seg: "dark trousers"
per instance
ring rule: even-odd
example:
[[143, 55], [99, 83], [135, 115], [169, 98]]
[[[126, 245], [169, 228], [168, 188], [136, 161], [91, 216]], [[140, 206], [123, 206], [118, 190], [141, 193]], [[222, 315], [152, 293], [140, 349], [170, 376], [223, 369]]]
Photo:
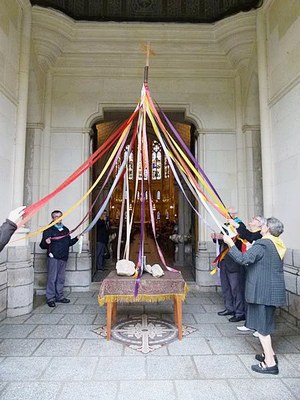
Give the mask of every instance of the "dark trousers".
[[105, 259], [104, 261], [104, 255], [106, 248], [106, 244], [101, 242], [97, 242], [96, 245], [96, 251], [97, 269], [99, 270], [103, 270], [104, 268]]
[[222, 263], [220, 267], [220, 275], [221, 285], [224, 303], [225, 307], [229, 312], [233, 312], [237, 317], [244, 316], [246, 312], [245, 307], [245, 274], [241, 267], [241, 272], [229, 272], [227, 268], [225, 263]]
[[46, 297], [47, 301], [51, 301], [60, 300], [64, 297], [63, 291], [65, 280], [65, 272], [67, 261], [57, 259], [48, 257], [48, 275], [46, 293]]

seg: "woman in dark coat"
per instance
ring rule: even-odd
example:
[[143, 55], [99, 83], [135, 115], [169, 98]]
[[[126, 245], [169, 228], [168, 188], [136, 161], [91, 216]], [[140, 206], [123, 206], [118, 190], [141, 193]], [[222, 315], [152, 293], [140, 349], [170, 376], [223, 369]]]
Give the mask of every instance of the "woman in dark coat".
[[271, 335], [274, 331], [275, 327], [274, 318], [276, 307], [284, 306], [286, 303], [286, 298], [283, 265], [283, 259], [286, 249], [282, 241], [279, 237], [284, 229], [283, 224], [277, 219], [273, 217], [267, 219], [267, 223], [261, 229], [262, 239], [257, 240], [251, 248], [245, 253], [239, 251], [230, 237], [225, 234], [223, 239], [228, 245], [230, 249], [228, 254], [238, 263], [246, 267], [247, 271], [246, 276], [245, 296], [248, 304], [246, 324], [247, 328], [255, 330], [259, 333], [259, 338], [264, 352], [255, 356], [260, 363], [251, 367], [253, 371], [260, 373], [271, 374], [278, 374], [277, 358], [272, 347]]

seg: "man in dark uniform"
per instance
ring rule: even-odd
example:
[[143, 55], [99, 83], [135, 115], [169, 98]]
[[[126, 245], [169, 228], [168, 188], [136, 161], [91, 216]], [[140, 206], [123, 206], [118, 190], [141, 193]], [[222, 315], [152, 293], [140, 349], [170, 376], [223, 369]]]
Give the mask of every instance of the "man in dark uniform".
[[[225, 309], [219, 312], [218, 315], [223, 316], [231, 315], [230, 322], [239, 322], [245, 320], [245, 272], [244, 267], [242, 267], [237, 263], [227, 254], [219, 263], [220, 269], [220, 276], [222, 292], [224, 301]], [[223, 234], [215, 234], [211, 234], [214, 241], [219, 240], [221, 254], [224, 251], [228, 251], [228, 246], [223, 241]], [[228, 209], [228, 210], [233, 219], [238, 222], [240, 226], [245, 225], [237, 217], [237, 211], [232, 208]], [[236, 239], [235, 243], [239, 250], [242, 250], [243, 241]], [[229, 223], [228, 225], [228, 231], [230, 228]]]
[[[48, 263], [48, 274], [46, 294], [47, 303], [49, 307], [55, 307], [55, 302], [64, 303], [68, 303], [71, 301], [64, 297], [63, 291], [65, 280], [65, 271], [69, 253], [69, 247], [73, 245], [78, 241], [78, 237], [71, 239], [68, 228], [62, 224], [61, 220], [54, 225], [43, 232], [43, 237], [40, 246], [43, 249], [47, 249]], [[58, 210], [54, 210], [51, 214], [52, 220], [54, 221], [62, 216], [62, 212]]]

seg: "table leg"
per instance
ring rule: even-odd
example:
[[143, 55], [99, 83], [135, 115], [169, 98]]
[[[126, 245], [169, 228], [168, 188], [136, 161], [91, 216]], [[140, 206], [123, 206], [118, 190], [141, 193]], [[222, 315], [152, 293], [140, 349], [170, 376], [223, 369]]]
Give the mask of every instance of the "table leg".
[[107, 311], [106, 322], [107, 340], [109, 341], [111, 337], [111, 332], [112, 320], [113, 302], [107, 302]]
[[175, 319], [177, 323], [178, 331], [178, 339], [181, 340], [182, 338], [182, 301], [180, 297], [181, 296], [175, 296], [175, 304], [176, 315]]
[[177, 310], [177, 306], [176, 297], [174, 297], [174, 320], [176, 325], [178, 325]]
[[116, 319], [117, 311], [117, 304], [118, 303], [114, 302], [112, 308], [112, 325], [116, 324], [117, 318]]

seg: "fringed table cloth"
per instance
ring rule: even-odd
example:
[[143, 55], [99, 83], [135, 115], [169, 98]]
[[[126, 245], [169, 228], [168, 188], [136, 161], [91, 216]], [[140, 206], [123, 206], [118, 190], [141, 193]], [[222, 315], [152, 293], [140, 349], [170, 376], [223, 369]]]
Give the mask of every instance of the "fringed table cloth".
[[112, 271], [103, 281], [99, 290], [98, 300], [100, 307], [106, 303], [107, 307], [107, 319], [106, 323], [107, 333], [107, 340], [111, 339], [111, 328], [116, 322], [117, 303], [146, 302], [156, 302], [160, 301], [173, 300], [174, 304], [174, 318], [178, 328], [178, 339], [182, 340], [182, 303], [185, 299], [188, 290], [187, 285], [180, 273], [165, 271], [163, 276], [158, 279], [147, 273], [144, 273], [141, 278], [139, 287], [138, 296], [134, 297], [135, 284], [136, 280], [134, 276], [129, 277], [117, 275], [116, 271]]

